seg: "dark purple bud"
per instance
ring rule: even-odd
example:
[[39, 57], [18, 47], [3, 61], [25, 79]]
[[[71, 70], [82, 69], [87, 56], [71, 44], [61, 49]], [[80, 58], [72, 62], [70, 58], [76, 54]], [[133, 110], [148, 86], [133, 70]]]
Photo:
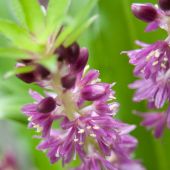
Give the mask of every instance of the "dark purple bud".
[[55, 52], [58, 56], [58, 61], [62, 61], [66, 59], [68, 55], [67, 53], [67, 49], [62, 45], [57, 49], [56, 50]]
[[97, 84], [93, 84], [95, 85], [88, 85], [83, 88], [81, 92], [82, 97], [86, 100], [91, 101], [93, 101], [101, 99], [106, 93], [106, 87], [103, 85]]
[[27, 83], [32, 83], [36, 81], [36, 79], [34, 71], [30, 71], [32, 72], [18, 74], [16, 76], [23, 81]]
[[159, 7], [163, 10], [166, 11], [170, 10], [170, 0], [158, 0]]
[[72, 88], [75, 84], [76, 80], [76, 77], [73, 73], [72, 75], [70, 74], [68, 75], [67, 75], [61, 78], [61, 82], [63, 87], [67, 89], [68, 89]]
[[80, 53], [78, 59], [75, 64], [72, 65], [72, 67], [73, 71], [77, 73], [82, 71], [85, 67], [87, 63], [89, 54], [88, 55], [88, 50], [86, 48], [82, 48], [80, 51]]
[[77, 43], [73, 43], [70, 47], [67, 48], [68, 54], [68, 55], [67, 59], [68, 63], [75, 63], [77, 60], [79, 56], [80, 50], [79, 45]]
[[153, 5], [149, 4], [132, 4], [131, 8], [133, 13], [137, 18], [146, 22], [150, 22], [154, 21], [157, 17], [158, 16], [157, 11]]
[[46, 9], [48, 5], [48, 1], [50, 0], [39, 0], [39, 3], [45, 7]]
[[66, 60], [69, 64], [71, 63], [75, 63], [77, 60], [79, 56], [80, 49], [78, 44], [76, 42], [74, 43], [68, 47], [67, 48], [62, 45], [56, 50], [56, 52], [58, 55], [58, 61], [61, 61]]
[[36, 70], [35, 70], [37, 74], [38, 75], [42, 78], [40, 79], [45, 79], [50, 75], [50, 71], [45, 67], [43, 65], [37, 64]]
[[56, 107], [56, 101], [51, 97], [47, 97], [45, 98], [41, 101], [40, 102], [37, 107], [37, 111], [43, 113], [48, 113], [53, 111]]
[[21, 59], [17, 61], [20, 63], [22, 63], [27, 65], [28, 64], [32, 64], [33, 62], [33, 60], [29, 59]]
[[[33, 68], [34, 66], [35, 68], [34, 70], [27, 73], [25, 73], [17, 74], [16, 76], [22, 80], [27, 83], [32, 83], [34, 82], [43, 80], [47, 78], [50, 74], [49, 70], [43, 66], [39, 64], [32, 64]], [[29, 64], [28, 64], [28, 65], [32, 66]], [[24, 67], [23, 65], [22, 67]]]

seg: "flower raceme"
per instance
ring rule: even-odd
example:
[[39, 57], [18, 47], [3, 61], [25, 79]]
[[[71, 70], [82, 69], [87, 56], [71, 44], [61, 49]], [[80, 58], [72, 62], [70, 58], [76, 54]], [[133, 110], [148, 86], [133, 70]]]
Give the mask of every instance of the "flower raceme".
[[[74, 170], [99, 170], [103, 169], [110, 170], [128, 170], [129, 168], [133, 170], [143, 170], [143, 168], [138, 161], [132, 159], [131, 155], [134, 151], [137, 144], [137, 140], [129, 134], [135, 127], [134, 125], [129, 125], [120, 121], [113, 117], [117, 113], [119, 105], [115, 100], [115, 93], [112, 89], [114, 84], [103, 83], [99, 78], [99, 71], [92, 69], [90, 70], [87, 68], [88, 52], [87, 48], [80, 48], [77, 42], [68, 47], [61, 46], [54, 51], [57, 57], [57, 70], [54, 72], [50, 72], [47, 79], [39, 79], [38, 84], [44, 84], [41, 82], [46, 81], [45, 86], [41, 86], [44, 90], [44, 96], [35, 91], [30, 90], [30, 94], [35, 101], [34, 103], [25, 105], [22, 110], [28, 118], [29, 122], [29, 127], [37, 130], [40, 134], [41, 141], [37, 148], [38, 150], [47, 151], [47, 155], [50, 159], [51, 163], [54, 163], [61, 159], [63, 164], [63, 166], [78, 158], [82, 161], [82, 164]], [[59, 126], [55, 126], [55, 122], [59, 122]]]
[[170, 97], [170, 37], [169, 39], [170, 31], [170, 20], [169, 13], [170, 7], [169, 0], [158, 0], [158, 6], [155, 6], [149, 3], [145, 4], [132, 4], [132, 11], [135, 16], [139, 19], [144, 21], [148, 23], [148, 27], [147, 27], [146, 31], [151, 31], [156, 29], [160, 27], [161, 28], [168, 32], [168, 37], [164, 40], [159, 40], [152, 44], [146, 44], [142, 42], [137, 41], [137, 44], [141, 46], [141, 49], [134, 50], [125, 52], [130, 58], [129, 62], [135, 66], [134, 71], [134, 75], [140, 78], [129, 86], [129, 87], [136, 90], [134, 97], [134, 101], [139, 102], [143, 100], [147, 100], [149, 108], [155, 110], [155, 115], [153, 112], [144, 114], [138, 114], [145, 119], [141, 124], [156, 131], [154, 136], [159, 137], [162, 135], [164, 127], [167, 125], [168, 128], [170, 128], [169, 121], [169, 108], [164, 112], [160, 112], [155, 109], [165, 108], [167, 104], [170, 100], [169, 95]]

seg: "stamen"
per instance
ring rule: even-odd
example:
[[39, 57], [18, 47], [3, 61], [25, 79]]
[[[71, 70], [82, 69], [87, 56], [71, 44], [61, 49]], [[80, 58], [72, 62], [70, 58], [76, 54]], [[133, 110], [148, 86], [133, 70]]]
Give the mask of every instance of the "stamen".
[[75, 137], [74, 142], [77, 142], [79, 140], [76, 138]]
[[158, 64], [160, 62], [156, 61], [151, 64], [154, 66]]
[[83, 145], [84, 143], [83, 142], [79, 142], [79, 145]]
[[92, 133], [91, 132], [90, 136], [95, 138], [96, 136], [96, 134]]
[[97, 130], [101, 128], [100, 127], [96, 125], [92, 127], [94, 128], [93, 129]]
[[166, 65], [163, 63], [161, 63], [161, 66], [162, 68], [166, 68]]
[[91, 126], [87, 126], [87, 129], [90, 130], [91, 128]]
[[77, 132], [80, 134], [84, 133], [86, 131], [83, 129], [81, 129]]

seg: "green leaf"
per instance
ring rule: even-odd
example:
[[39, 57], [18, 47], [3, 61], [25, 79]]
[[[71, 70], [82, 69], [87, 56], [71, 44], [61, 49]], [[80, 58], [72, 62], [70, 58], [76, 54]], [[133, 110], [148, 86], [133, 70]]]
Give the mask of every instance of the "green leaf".
[[11, 3], [10, 2], [11, 6], [12, 10], [13, 8], [14, 14], [18, 20], [21, 25], [27, 28], [28, 28], [27, 25], [25, 16], [24, 11], [19, 1], [20, 0], [12, 0], [10, 1]]
[[66, 16], [66, 12], [70, 3], [68, 2], [71, 0], [50, 0], [49, 3], [47, 11], [46, 20], [46, 30], [48, 31], [45, 31], [49, 34], [53, 33], [53, 32], [57, 30], [55, 29], [59, 27], [63, 24], [62, 23]]
[[28, 54], [22, 50], [16, 48], [4, 47], [5, 48], [0, 48], [0, 57], [2, 57], [6, 58], [4, 57], [16, 59], [15, 58], [17, 59], [20, 58], [27, 58]]
[[[89, 0], [87, 4], [83, 7], [83, 10], [81, 7], [81, 9], [78, 14], [77, 14], [75, 18], [68, 23], [69, 25], [65, 27], [65, 28], [57, 39], [56, 43], [56, 47], [60, 46], [60, 44], [62, 44], [68, 36], [76, 37], [77, 39], [77, 35], [70, 35], [73, 34], [77, 34], [77, 32], [78, 32], [82, 33], [84, 29], [86, 27], [81, 25], [86, 25], [86, 23], [90, 22], [86, 20], [86, 19], [91, 11], [94, 7], [96, 4], [98, 0], [92, 0], [94, 1]], [[84, 28], [80, 28], [81, 26], [84, 27]], [[71, 45], [69, 44], [67, 43], [67, 45]], [[76, 32], [76, 30], [77, 30], [79, 31]], [[82, 31], [80, 31], [81, 29]]]
[[0, 23], [0, 33], [1, 33], [6, 37], [11, 40], [14, 45], [22, 49], [30, 50], [35, 51], [39, 51], [40, 49], [40, 48], [35, 42], [34, 40], [33, 42], [31, 35], [23, 28], [19, 26], [15, 23], [7, 20], [2, 20], [1, 18]]
[[64, 43], [65, 46], [68, 46], [77, 40], [82, 33], [98, 18], [98, 16], [96, 15], [92, 17], [81, 25], [74, 31], [69, 35], [71, 36], [68, 36]]
[[[38, 35], [42, 34], [42, 32], [44, 29], [45, 24], [44, 21], [44, 15], [40, 5], [39, 6], [38, 0], [18, 0], [18, 1], [20, 5], [18, 5], [18, 11], [17, 9], [16, 13], [23, 15], [21, 20], [20, 21], [25, 23], [26, 21], [27, 26], [31, 32], [32, 33]], [[20, 6], [20, 10], [19, 8]], [[24, 17], [24, 21], [23, 19]]]

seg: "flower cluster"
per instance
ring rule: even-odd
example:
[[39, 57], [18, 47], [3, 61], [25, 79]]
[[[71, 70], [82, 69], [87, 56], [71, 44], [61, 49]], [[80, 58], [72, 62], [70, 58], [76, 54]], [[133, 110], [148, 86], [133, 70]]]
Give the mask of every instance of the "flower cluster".
[[37, 130], [40, 134], [41, 143], [36, 147], [40, 150], [47, 151], [47, 155], [50, 159], [51, 163], [55, 163], [60, 159], [62, 160], [63, 166], [71, 161], [79, 158], [83, 163], [75, 170], [99, 170], [103, 169], [110, 170], [140, 170], [144, 169], [139, 162], [132, 159], [132, 155], [137, 144], [137, 140], [129, 134], [135, 127], [134, 125], [129, 125], [121, 122], [115, 118], [112, 117], [116, 115], [119, 105], [115, 100], [114, 93], [112, 89], [113, 84], [104, 83], [100, 81], [98, 71], [93, 69], [89, 70], [87, 64], [89, 54], [87, 48], [80, 48], [77, 43], [74, 43], [68, 47], [61, 46], [55, 50], [56, 61], [56, 67], [55, 71], [50, 71], [46, 68], [32, 59], [33, 60], [22, 60], [18, 61], [17, 67], [22, 67], [30, 65], [35, 67], [33, 70], [27, 73], [21, 73], [16, 76], [27, 83], [35, 83], [41, 86], [44, 91], [44, 96], [35, 91], [30, 90], [30, 94], [35, 100], [35, 102], [24, 106], [22, 110], [28, 118], [29, 122], [29, 127]]
[[[159, 0], [157, 5], [153, 5], [149, 3], [145, 4], [132, 4], [132, 11], [135, 16], [139, 19], [144, 21], [148, 23], [146, 31], [151, 31], [160, 28], [164, 29], [168, 33], [168, 37], [164, 40], [159, 40], [152, 44], [146, 44], [142, 42], [137, 41], [137, 44], [142, 48], [135, 50], [126, 52], [130, 59], [130, 63], [135, 66], [134, 73], [139, 79], [130, 85], [130, 88], [137, 89], [133, 99], [137, 102], [144, 100], [148, 100], [148, 107], [151, 109], [156, 109], [152, 113], [140, 114], [145, 120], [141, 123], [148, 128], [152, 128], [156, 137], [160, 137], [162, 135], [164, 127], [166, 126], [170, 129], [170, 109], [169, 105], [170, 95], [170, 36], [169, 38], [170, 32], [170, 0]], [[158, 111], [164, 109], [168, 106], [167, 111]]]

